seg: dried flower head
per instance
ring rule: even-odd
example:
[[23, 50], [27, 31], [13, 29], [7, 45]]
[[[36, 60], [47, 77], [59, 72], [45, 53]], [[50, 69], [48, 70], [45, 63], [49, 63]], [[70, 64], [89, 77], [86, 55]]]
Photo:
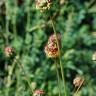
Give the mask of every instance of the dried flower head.
[[36, 9], [38, 9], [42, 12], [43, 12], [47, 9], [50, 9], [51, 4], [51, 0], [37, 0], [36, 3]]
[[95, 61], [96, 61], [96, 53], [95, 51], [92, 57], [92, 60]]
[[40, 96], [44, 94], [45, 94], [44, 90], [40, 89], [38, 89], [33, 92], [33, 96]]
[[5, 48], [5, 53], [6, 57], [10, 57], [13, 56], [14, 52], [14, 49], [12, 47], [8, 46]]
[[84, 80], [84, 79], [79, 76], [78, 76], [73, 80], [73, 84], [76, 86], [74, 87], [78, 87], [83, 84]]
[[[56, 36], [54, 34], [50, 36], [48, 42], [45, 47], [45, 49], [44, 49], [46, 54], [49, 58], [53, 58], [58, 57], [59, 54], [58, 49], [57, 43], [56, 40]], [[57, 37], [57, 38], [60, 44], [60, 42], [61, 38], [59, 34]]]

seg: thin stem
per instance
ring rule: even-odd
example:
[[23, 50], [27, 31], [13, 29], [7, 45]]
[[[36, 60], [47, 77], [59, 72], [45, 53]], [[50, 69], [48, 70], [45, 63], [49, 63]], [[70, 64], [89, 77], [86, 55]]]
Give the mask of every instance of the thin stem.
[[61, 91], [60, 84], [60, 80], [58, 68], [57, 60], [55, 58], [55, 66], [57, 74], [58, 82], [58, 86], [59, 96], [61, 96], [61, 92], [60, 89]]
[[16, 63], [16, 58], [15, 58], [12, 64], [13, 65], [9, 67], [8, 72], [7, 83], [6, 88], [7, 86], [6, 92], [6, 96], [9, 96], [10, 87], [12, 83], [12, 77], [13, 71], [15, 67]]
[[25, 76], [26, 80], [28, 84], [32, 94], [33, 94], [33, 90], [31, 86], [30, 81], [24, 68], [20, 61], [18, 61], [18, 64], [19, 66], [22, 70]]
[[76, 95], [81, 87], [84, 81], [83, 79], [81, 83], [79, 86], [73, 96], [77, 96]]
[[29, 0], [27, 6], [26, 5], [27, 11], [27, 22], [26, 27], [26, 31], [28, 31], [30, 27], [30, 5], [29, 7], [30, 3], [30, 0]]
[[9, 10], [9, 5], [7, 4], [9, 4], [8, 0], [7, 0], [5, 4], [6, 8], [6, 26], [5, 24], [6, 28], [5, 27], [6, 31], [6, 45], [8, 45], [8, 40], [9, 28], [9, 14], [8, 10], [9, 12], [8, 8]]
[[14, 8], [13, 21], [13, 26], [14, 38], [16, 39], [17, 34], [16, 23], [17, 10], [17, 2], [18, 1], [14, 0]]
[[56, 37], [57, 46], [58, 48], [59, 58], [61, 71], [62, 78], [64, 87], [64, 95], [67, 96], [66, 85], [66, 84], [63, 72], [63, 68], [61, 60], [61, 54], [59, 44], [57, 34], [53, 20], [51, 16], [50, 15], [51, 20], [54, 33]]
[[13, 27], [14, 37], [16, 40], [17, 33], [16, 24], [17, 23], [13, 24]]

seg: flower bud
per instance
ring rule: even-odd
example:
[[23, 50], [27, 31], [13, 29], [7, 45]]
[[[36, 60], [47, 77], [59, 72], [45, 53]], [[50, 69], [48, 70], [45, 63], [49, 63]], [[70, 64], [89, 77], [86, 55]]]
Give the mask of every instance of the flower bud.
[[37, 83], [36, 82], [32, 82], [31, 85], [33, 90], [37, 87]]

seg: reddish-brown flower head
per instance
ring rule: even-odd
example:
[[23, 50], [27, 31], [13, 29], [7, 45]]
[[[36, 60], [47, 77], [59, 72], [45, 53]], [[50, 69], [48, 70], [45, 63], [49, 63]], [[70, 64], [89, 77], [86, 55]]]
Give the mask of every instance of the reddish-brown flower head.
[[47, 9], [50, 9], [51, 4], [51, 0], [37, 0], [36, 3], [36, 9], [38, 9], [42, 12], [43, 12]]
[[45, 48], [45, 52], [48, 57], [53, 58], [57, 57], [59, 55], [58, 52], [58, 48], [56, 46], [56, 49], [53, 45], [53, 47], [48, 47], [48, 45], [46, 45]]
[[[59, 57], [57, 56], [59, 55], [57, 43], [56, 36], [54, 34], [50, 36], [48, 40], [48, 42], [45, 47], [45, 49], [44, 49], [47, 56], [51, 58]], [[57, 35], [58, 43], [59, 41], [59, 47], [60, 45], [61, 38], [60, 35]]]
[[14, 53], [14, 49], [12, 47], [8, 46], [5, 48], [5, 55], [8, 57], [12, 56]]
[[40, 89], [38, 89], [34, 91], [33, 96], [40, 96], [44, 94], [45, 94], [44, 90]]

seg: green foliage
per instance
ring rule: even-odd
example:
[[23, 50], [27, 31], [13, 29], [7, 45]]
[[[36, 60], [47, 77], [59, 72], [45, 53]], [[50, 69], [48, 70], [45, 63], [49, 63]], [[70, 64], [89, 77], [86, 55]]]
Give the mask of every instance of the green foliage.
[[[23, 73], [21, 69], [16, 65], [13, 71], [11, 85], [9, 89], [7, 85], [8, 81], [8, 73], [10, 69], [10, 66], [12, 66], [12, 61], [7, 60], [5, 57], [4, 53], [4, 49], [6, 45], [10, 45], [13, 46], [16, 51], [16, 53], [20, 55], [20, 59], [28, 76], [29, 76], [30, 82], [36, 82], [37, 84], [37, 88], [40, 88], [45, 90], [48, 96], [57, 96], [58, 92], [57, 83], [57, 79], [55, 70], [54, 59], [50, 59], [46, 57], [44, 50], [44, 47], [50, 35], [53, 34], [53, 30], [50, 23], [50, 14], [52, 15], [54, 19], [57, 32], [61, 34], [62, 39], [61, 44], [62, 42], [62, 49], [61, 47], [62, 55], [62, 60], [64, 67], [63, 66], [66, 78], [67, 84], [67, 89], [68, 93], [71, 93], [74, 88], [73, 84], [72, 83], [73, 80], [76, 75], [82, 75], [85, 79], [85, 83], [83, 87], [81, 89], [78, 94], [78, 96], [96, 96], [96, 85], [95, 87], [96, 81], [96, 71], [95, 66], [96, 68], [96, 62], [92, 62], [92, 54], [96, 49], [96, 4], [95, 0], [65, 0], [64, 1], [64, 3], [59, 3], [64, 0], [60, 0], [56, 0], [52, 2], [52, 6], [50, 10], [50, 13], [48, 12], [41, 13], [40, 11], [35, 9], [35, 2], [30, 0], [6, 0], [6, 3], [2, 0], [0, 0], [0, 54], [0, 96], [31, 96], [29, 88]], [[63, 88], [62, 84], [62, 80], [61, 85]], [[63, 89], [62, 87], [62, 91], [63, 93]], [[8, 92], [9, 90], [9, 94], [7, 94]], [[71, 94], [67, 95], [71, 96]]]

